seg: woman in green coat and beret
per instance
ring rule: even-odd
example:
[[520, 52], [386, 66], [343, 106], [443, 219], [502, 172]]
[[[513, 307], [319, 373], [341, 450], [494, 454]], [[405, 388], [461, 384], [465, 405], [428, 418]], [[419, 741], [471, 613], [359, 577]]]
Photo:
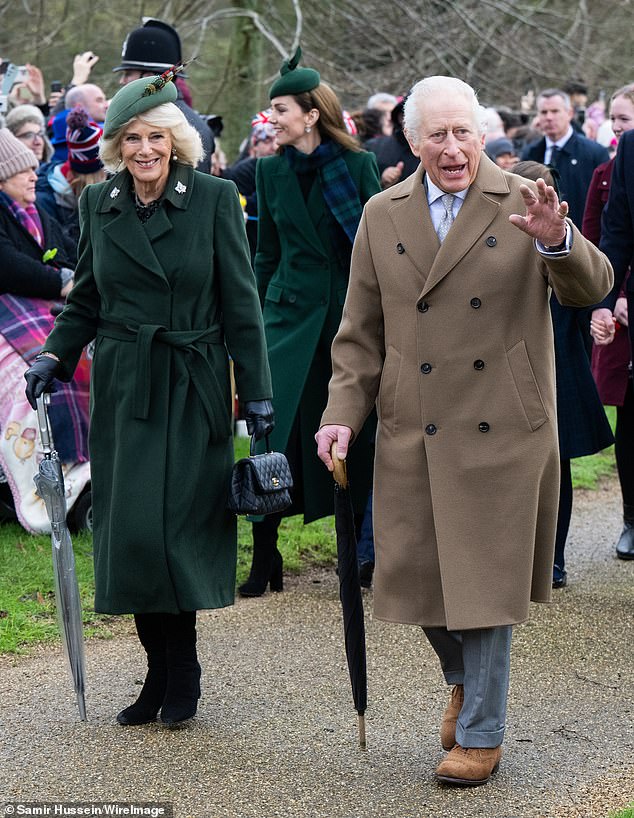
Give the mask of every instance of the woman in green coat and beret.
[[70, 380], [84, 345], [95, 339], [91, 387], [90, 451], [94, 518], [95, 610], [111, 614], [134, 613], [138, 635], [147, 655], [148, 672], [139, 698], [116, 716], [122, 726], [154, 722], [160, 710], [162, 722], [170, 725], [185, 721], [195, 714], [200, 693], [200, 670], [196, 650], [196, 611], [233, 604], [237, 547], [235, 517], [225, 508], [233, 460], [229, 350], [249, 429], [259, 438], [272, 429], [271, 387], [261, 314], [238, 195], [234, 184], [193, 170], [203, 153], [200, 138], [175, 105], [176, 87], [163, 76], [130, 82], [115, 95], [108, 110], [100, 154], [107, 168], [117, 172], [109, 181], [87, 187], [80, 200], [81, 236], [74, 288], [40, 355], [25, 376], [31, 405], [55, 378]]
[[[271, 439], [272, 448], [286, 452], [294, 478], [293, 504], [284, 514], [303, 513], [306, 523], [333, 513], [333, 482], [314, 453], [314, 436], [327, 400], [327, 389], [331, 374], [330, 348], [341, 319], [347, 287], [352, 246], [365, 201], [381, 190], [375, 155], [361, 150], [357, 142], [346, 132], [339, 100], [314, 69], [297, 66], [302, 53], [299, 48], [293, 58], [282, 65], [281, 75], [270, 88], [271, 110], [270, 120], [276, 132], [278, 154], [258, 161], [256, 172], [259, 223], [255, 270], [263, 311], [273, 386], [276, 427]], [[272, 590], [282, 590], [282, 558], [277, 548], [277, 533], [282, 515], [271, 515], [253, 525], [254, 552], [250, 578], [238, 589], [243, 596], [260, 596], [269, 584]], [[372, 430], [369, 426], [358, 438], [348, 461], [356, 511], [361, 521], [371, 483], [373, 458]]]

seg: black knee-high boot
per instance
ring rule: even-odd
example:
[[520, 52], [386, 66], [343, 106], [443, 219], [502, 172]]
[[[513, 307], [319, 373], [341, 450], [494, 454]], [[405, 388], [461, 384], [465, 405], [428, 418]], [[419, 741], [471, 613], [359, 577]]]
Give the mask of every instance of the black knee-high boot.
[[254, 597], [261, 596], [269, 583], [271, 591], [279, 592], [283, 590], [283, 558], [277, 547], [278, 529], [282, 518], [281, 514], [270, 514], [261, 522], [253, 523], [253, 555], [252, 564], [248, 580], [238, 588], [240, 595], [246, 597]]
[[167, 686], [167, 677], [166, 635], [164, 628], [164, 614], [135, 614], [135, 623], [139, 639], [146, 652], [148, 669], [145, 681], [140, 694], [135, 703], [121, 711], [117, 716], [118, 723], [126, 726], [144, 724], [155, 720], [163, 702]]
[[201, 668], [197, 658], [196, 643], [196, 611], [190, 611], [176, 615], [166, 614], [165, 621], [167, 652], [167, 688], [161, 711], [161, 721], [167, 725], [176, 725], [193, 717], [196, 713], [198, 700], [201, 693], [200, 686]]

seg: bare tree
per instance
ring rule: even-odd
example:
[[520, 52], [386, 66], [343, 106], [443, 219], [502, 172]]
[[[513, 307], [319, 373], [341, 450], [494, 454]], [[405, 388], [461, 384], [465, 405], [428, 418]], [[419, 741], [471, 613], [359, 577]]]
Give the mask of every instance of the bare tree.
[[94, 80], [112, 94], [117, 88], [111, 69], [118, 63], [125, 34], [140, 23], [142, 15], [157, 16], [176, 26], [182, 39], [184, 57], [199, 55], [189, 74], [196, 108], [220, 114], [225, 118], [228, 145], [236, 145], [248, 132], [248, 118], [268, 103], [267, 90], [278, 71], [282, 57], [290, 54], [301, 39], [305, 63], [318, 68], [349, 108], [362, 106], [370, 94], [381, 89], [402, 95], [422, 76], [439, 73], [459, 76], [476, 87], [484, 104], [517, 106], [525, 91], [559, 84], [571, 78], [583, 78], [593, 99], [602, 88], [608, 93], [633, 78], [632, 0], [458, 0], [333, 0], [323, 3], [294, 0], [113, 0], [91, 6], [88, 14], [83, 0], [0, 0], [0, 53], [15, 62], [33, 61], [42, 68], [47, 79], [70, 80], [73, 54], [92, 48], [101, 58], [94, 70]]

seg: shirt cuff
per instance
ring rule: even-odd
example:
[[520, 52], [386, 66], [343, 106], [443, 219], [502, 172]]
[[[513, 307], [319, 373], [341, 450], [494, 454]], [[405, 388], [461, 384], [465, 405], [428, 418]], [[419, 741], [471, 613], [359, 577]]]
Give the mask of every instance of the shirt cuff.
[[568, 255], [572, 247], [572, 230], [570, 225], [566, 220], [566, 235], [562, 244], [556, 247], [547, 247], [535, 239], [535, 246], [539, 253], [545, 256], [552, 258], [563, 257]]

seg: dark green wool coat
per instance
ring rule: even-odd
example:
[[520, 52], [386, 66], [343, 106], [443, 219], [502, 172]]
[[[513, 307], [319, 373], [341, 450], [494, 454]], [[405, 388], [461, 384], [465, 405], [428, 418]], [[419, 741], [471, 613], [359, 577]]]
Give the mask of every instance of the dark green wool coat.
[[[273, 386], [276, 426], [271, 438], [272, 448], [284, 451], [298, 411], [301, 452], [301, 474], [294, 475], [297, 488], [294, 509], [303, 508], [305, 523], [333, 513], [333, 479], [317, 457], [314, 437], [326, 404], [331, 370], [330, 348], [341, 319], [349, 278], [349, 255], [338, 250], [333, 242], [333, 217], [326, 204], [318, 177], [305, 201], [296, 175], [283, 154], [258, 160], [256, 174], [259, 225], [255, 270], [263, 311]], [[369, 423], [356, 439], [349, 456], [350, 484], [356, 511], [363, 512], [372, 478], [373, 448], [373, 428]], [[362, 204], [381, 189], [375, 157], [372, 153], [347, 151], [343, 155]]]
[[60, 357], [67, 377], [71, 376], [83, 347], [96, 337], [93, 366], [90, 447], [93, 497], [96, 611], [111, 613], [175, 612], [225, 606], [233, 602], [236, 558], [236, 519], [225, 507], [233, 455], [231, 431], [231, 394], [227, 348], [234, 362], [237, 386], [243, 401], [272, 397], [261, 314], [237, 192], [233, 184], [177, 164], [173, 165], [160, 209], [143, 225], [137, 217], [131, 192], [132, 177], [125, 170], [107, 182], [86, 188], [80, 201], [81, 235], [75, 285], [44, 348]]

